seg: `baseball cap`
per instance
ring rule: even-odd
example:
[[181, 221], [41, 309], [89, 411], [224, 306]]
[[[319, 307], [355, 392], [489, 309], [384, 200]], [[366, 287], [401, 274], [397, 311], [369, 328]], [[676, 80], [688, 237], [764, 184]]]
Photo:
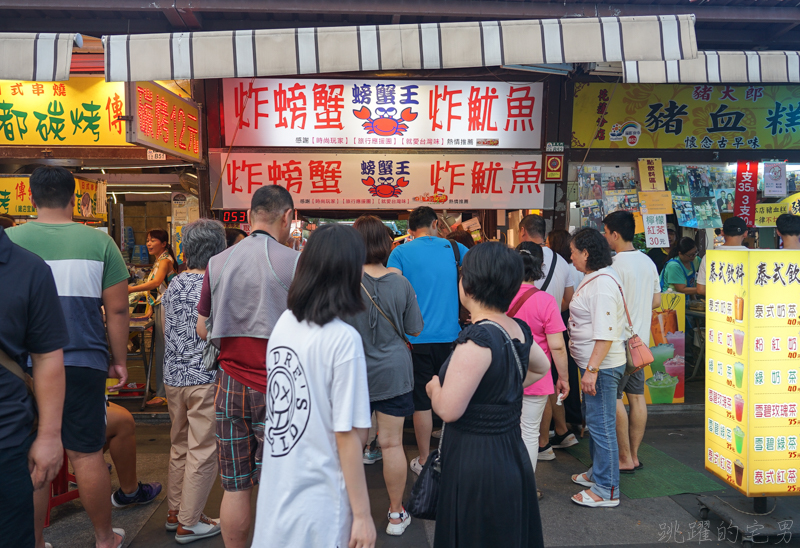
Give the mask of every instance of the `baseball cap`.
[[677, 232], [674, 224], [672, 223], [667, 223], [667, 230], [670, 231]]
[[738, 236], [743, 234], [746, 232], [747, 228], [746, 222], [742, 219], [736, 216], [733, 216], [727, 219], [726, 219], [723, 225], [723, 233], [728, 236]]

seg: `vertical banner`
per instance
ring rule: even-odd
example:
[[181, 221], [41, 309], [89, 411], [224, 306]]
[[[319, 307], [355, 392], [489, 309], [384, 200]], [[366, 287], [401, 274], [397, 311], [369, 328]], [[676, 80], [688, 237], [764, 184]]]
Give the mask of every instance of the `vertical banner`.
[[748, 227], [753, 227], [755, 223], [755, 209], [757, 189], [758, 167], [758, 162], [738, 162], [736, 181], [736, 189], [735, 198], [734, 215], [742, 218], [746, 222]]
[[642, 158], [638, 160], [638, 165], [641, 191], [661, 191], [665, 190], [665, 184], [663, 167], [661, 158]]
[[800, 492], [798, 477], [798, 405], [798, 371], [800, 367], [798, 356], [798, 306], [794, 297], [800, 284], [800, 252], [783, 250], [714, 250], [707, 253], [706, 358], [706, 389], [705, 404], [706, 426], [706, 469], [748, 497], [794, 495]]
[[668, 248], [669, 244], [666, 225], [666, 215], [662, 214], [645, 214], [643, 217], [646, 247], [651, 248]]
[[783, 162], [764, 163], [764, 181], [763, 196], [768, 197], [783, 197], [787, 195], [786, 168], [786, 164]]

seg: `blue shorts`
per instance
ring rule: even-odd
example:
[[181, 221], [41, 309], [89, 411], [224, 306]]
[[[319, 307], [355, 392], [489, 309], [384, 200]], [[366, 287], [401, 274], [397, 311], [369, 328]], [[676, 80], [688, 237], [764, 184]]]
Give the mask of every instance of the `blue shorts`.
[[386, 415], [397, 417], [407, 417], [413, 415], [414, 411], [414, 406], [413, 391], [384, 400], [370, 402], [371, 412], [377, 411]]

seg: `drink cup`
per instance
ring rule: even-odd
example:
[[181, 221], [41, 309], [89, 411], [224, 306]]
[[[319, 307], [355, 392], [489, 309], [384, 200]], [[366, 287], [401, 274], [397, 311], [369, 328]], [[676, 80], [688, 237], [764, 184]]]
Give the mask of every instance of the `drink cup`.
[[734, 464], [736, 484], [740, 487], [742, 485], [744, 470], [744, 466], [741, 461], [737, 459]]
[[743, 352], [744, 336], [744, 331], [736, 329], [734, 331], [734, 335], [736, 351], [737, 355], [741, 356]]
[[663, 363], [667, 374], [678, 379], [678, 382], [675, 391], [675, 398], [679, 399], [684, 397], [685, 377], [685, 360], [683, 356], [677, 356]]
[[742, 422], [744, 406], [744, 399], [740, 394], [736, 394], [734, 398], [735, 402], [735, 412], [737, 421]]
[[669, 404], [673, 403], [676, 387], [678, 383], [678, 379], [665, 374], [661, 372], [657, 372], [651, 377], [644, 381], [648, 388], [650, 395], [651, 403], [656, 404]]
[[741, 454], [743, 449], [744, 441], [744, 436], [745, 434], [742, 428], [736, 425], [734, 432], [735, 445], [737, 453]]
[[734, 365], [734, 371], [736, 387], [738, 388], [742, 388], [744, 372], [744, 364], [740, 362], [736, 362]]
[[654, 360], [650, 367], [653, 374], [657, 372], [666, 373], [664, 366], [664, 362], [674, 357], [675, 352], [674, 345], [670, 344], [660, 344], [650, 348], [654, 358]]
[[666, 334], [667, 342], [674, 346], [674, 356], [685, 356], [685, 333], [682, 331], [672, 332]]
[[734, 297], [734, 301], [735, 321], [738, 322], [742, 322], [744, 313], [744, 301], [743, 297], [739, 297], [738, 295]]

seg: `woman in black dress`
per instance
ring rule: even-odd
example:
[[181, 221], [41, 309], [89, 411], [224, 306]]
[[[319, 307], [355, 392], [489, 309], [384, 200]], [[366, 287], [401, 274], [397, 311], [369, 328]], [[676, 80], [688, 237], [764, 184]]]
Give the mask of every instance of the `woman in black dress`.
[[461, 302], [470, 312], [473, 323], [463, 330], [456, 342], [456, 348], [440, 371], [441, 379], [436, 377], [426, 386], [434, 410], [447, 424], [442, 437], [442, 472], [437, 514], [434, 548], [501, 546], [505, 548], [542, 547], [543, 542], [536, 487], [532, 465], [521, 436], [520, 421], [523, 388], [549, 374], [550, 363], [538, 345], [534, 345], [530, 329], [524, 322], [508, 318], [505, 314], [524, 277], [521, 257], [502, 243], [484, 243], [473, 248], [464, 258], [460, 288]]

